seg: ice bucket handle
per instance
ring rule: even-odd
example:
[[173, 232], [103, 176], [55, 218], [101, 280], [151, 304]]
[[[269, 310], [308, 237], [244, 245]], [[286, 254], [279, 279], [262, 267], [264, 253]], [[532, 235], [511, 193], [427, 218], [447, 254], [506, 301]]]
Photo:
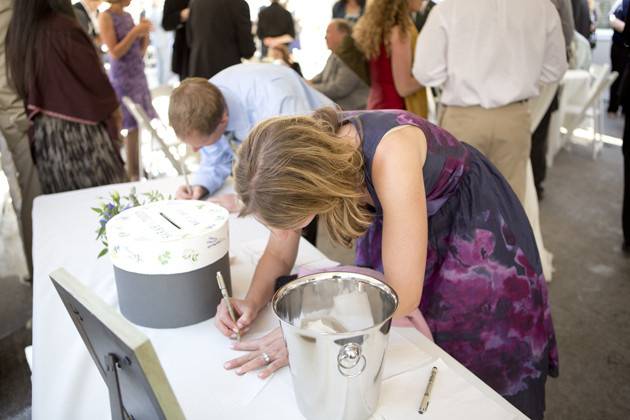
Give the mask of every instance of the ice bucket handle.
[[[365, 370], [366, 364], [366, 359], [364, 355], [362, 355], [362, 350], [360, 345], [356, 343], [347, 343], [339, 351], [337, 359], [338, 369], [341, 375], [350, 378], [358, 376]], [[357, 372], [350, 372], [360, 364], [359, 363], [363, 364]]]

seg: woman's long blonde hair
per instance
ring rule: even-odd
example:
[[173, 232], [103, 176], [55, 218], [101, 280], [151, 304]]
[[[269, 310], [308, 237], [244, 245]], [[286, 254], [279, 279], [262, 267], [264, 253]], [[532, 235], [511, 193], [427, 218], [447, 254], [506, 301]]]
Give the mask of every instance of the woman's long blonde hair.
[[389, 39], [393, 26], [399, 26], [402, 34], [408, 34], [413, 24], [410, 18], [410, 12], [408, 0], [374, 0], [369, 2], [365, 13], [359, 20], [355, 26], [353, 32], [353, 37], [358, 47], [368, 59], [373, 59], [379, 56], [381, 49], [381, 45], [385, 44], [386, 51], [389, 57], [391, 50]]
[[244, 204], [241, 216], [253, 214], [270, 227], [278, 229], [294, 229], [302, 224], [310, 215], [317, 215], [325, 223], [332, 240], [349, 248], [353, 240], [365, 233], [373, 218], [360, 201], [364, 194], [364, 164], [361, 149], [335, 136], [340, 124], [337, 112], [331, 108], [323, 108], [308, 116], [274, 117], [259, 123], [240, 147], [234, 171], [236, 191]]

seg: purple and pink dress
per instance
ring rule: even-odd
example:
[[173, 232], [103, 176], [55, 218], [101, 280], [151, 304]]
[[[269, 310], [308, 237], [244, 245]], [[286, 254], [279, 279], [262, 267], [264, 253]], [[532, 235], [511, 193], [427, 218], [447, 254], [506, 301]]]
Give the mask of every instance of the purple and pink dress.
[[403, 111], [369, 111], [343, 114], [344, 120], [353, 124], [361, 135], [367, 188], [375, 205], [375, 220], [366, 235], [357, 241], [356, 264], [383, 272], [381, 250], [383, 217], [380, 202], [375, 190], [371, 174], [372, 163], [378, 143], [389, 130], [402, 125], [411, 125], [421, 129], [427, 141], [427, 157], [423, 169], [428, 215], [428, 253], [420, 309], [430, 328], [436, 343], [532, 419], [542, 418], [544, 411], [544, 387], [547, 376], [558, 376], [558, 351], [549, 306], [547, 289], [533, 233], [522, 206], [502, 175], [482, 154], [471, 146], [458, 141], [446, 131], [410, 113]]
[[[152, 100], [144, 70], [144, 66], [141, 39], [137, 38], [127, 52], [127, 53], [118, 59], [114, 59], [110, 57], [111, 67], [109, 74], [111, 83], [122, 105], [123, 119], [123, 129], [134, 129], [138, 127], [138, 123], [130, 112], [122, 102], [122, 98], [126, 96], [144, 109], [149, 118], [156, 118], [157, 114], [152, 105]], [[121, 14], [108, 10], [107, 12], [112, 17], [113, 25], [115, 30], [117, 42], [120, 42], [132, 30], [135, 25], [130, 14], [125, 12]]]

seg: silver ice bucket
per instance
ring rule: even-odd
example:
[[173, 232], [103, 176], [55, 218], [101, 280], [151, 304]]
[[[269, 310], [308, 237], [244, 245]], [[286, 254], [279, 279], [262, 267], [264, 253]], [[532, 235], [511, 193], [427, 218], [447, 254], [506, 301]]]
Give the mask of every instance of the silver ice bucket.
[[272, 301], [273, 310], [280, 321], [289, 354], [289, 363], [298, 405], [303, 415], [310, 420], [367, 420], [377, 408], [384, 360], [392, 317], [398, 305], [398, 297], [392, 288], [377, 279], [366, 275], [343, 272], [326, 272], [302, 277], [286, 285], [276, 292]]

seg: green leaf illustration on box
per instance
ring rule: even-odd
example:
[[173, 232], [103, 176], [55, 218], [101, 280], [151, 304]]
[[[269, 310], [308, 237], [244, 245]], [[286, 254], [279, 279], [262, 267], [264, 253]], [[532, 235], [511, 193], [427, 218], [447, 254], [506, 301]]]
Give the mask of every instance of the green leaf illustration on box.
[[197, 261], [199, 257], [199, 253], [197, 251], [190, 249], [188, 249], [184, 251], [183, 255], [183, 259], [188, 260], [192, 260], [190, 261], [195, 262]]
[[[173, 199], [170, 195], [165, 196], [158, 191], [151, 191], [147, 193], [143, 193], [141, 198], [139, 198], [134, 187], [132, 187], [128, 195], [122, 195], [117, 191], [111, 192], [108, 198], [100, 197], [100, 200], [109, 200], [104, 202], [100, 202], [98, 207], [90, 207], [98, 216], [98, 226], [96, 239], [101, 241], [104, 246], [103, 250], [98, 255], [99, 258], [106, 254], [108, 250], [108, 245], [106, 241], [106, 224], [115, 216], [131, 208], [154, 202]], [[138, 255], [130, 255], [132, 259], [140, 262], [142, 258]], [[118, 237], [126, 237], [130, 234], [126, 232], [120, 232]]]
[[168, 264], [171, 258], [171, 254], [170, 251], [165, 251], [164, 253], [158, 256], [158, 259], [162, 265], [164, 265]]

